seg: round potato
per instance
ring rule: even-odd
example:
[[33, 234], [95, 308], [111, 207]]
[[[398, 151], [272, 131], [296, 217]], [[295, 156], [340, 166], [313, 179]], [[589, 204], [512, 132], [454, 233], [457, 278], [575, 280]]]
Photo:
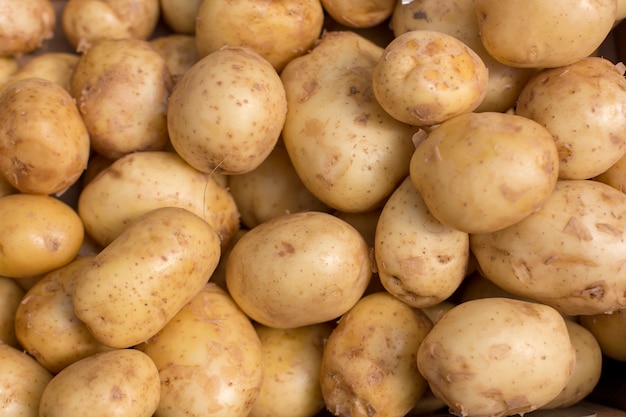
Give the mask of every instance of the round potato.
[[372, 274], [372, 264], [369, 247], [359, 232], [347, 223], [329, 214], [320, 212], [303, 212], [283, 215], [269, 220], [248, 231], [234, 245], [228, 257], [226, 267], [226, 283], [231, 296], [249, 317], [265, 326], [285, 329], [320, 323], [337, 318], [350, 309], [364, 293]]
[[321, 0], [321, 3], [327, 13], [337, 22], [350, 28], [369, 28], [381, 24], [391, 16], [396, 6], [396, 0], [372, 0], [357, 2], [350, 0]]
[[170, 74], [176, 83], [184, 73], [194, 65], [199, 59], [195, 44], [195, 37], [191, 35], [177, 34], [170, 34], [157, 37], [150, 40], [150, 44], [166, 61]]
[[80, 57], [78, 54], [63, 52], [46, 52], [33, 57], [20, 67], [18, 71], [6, 80], [7, 83], [26, 78], [34, 77], [46, 79], [59, 85], [69, 92], [70, 88], [70, 82], [73, 71]]
[[228, 174], [241, 174], [251, 171], [261, 164], [277, 143], [283, 126], [287, 109], [285, 90], [277, 73], [267, 61], [251, 49], [244, 47], [225, 47], [204, 57], [190, 68], [178, 82], [169, 99], [167, 125], [172, 146], [185, 161], [200, 171]]
[[13, 279], [0, 276], [0, 342], [14, 347], [18, 346], [15, 328], [15, 320], [16, 312], [26, 291]]
[[153, 361], [146, 354], [134, 349], [115, 349], [110, 351], [96, 354], [75, 362], [54, 376], [43, 391], [39, 408], [39, 415], [49, 417], [62, 417], [84, 415], [96, 417], [123, 417], [127, 416], [144, 417], [151, 417], [159, 404], [160, 390], [158, 371]]
[[589, 315], [580, 315], [579, 320], [580, 324], [592, 333], [599, 345], [603, 355], [614, 360], [622, 361], [626, 361], [626, 310], [622, 308], [615, 311], [609, 314], [602, 313]]
[[0, 90], [8, 79], [15, 74], [19, 70], [20, 66], [19, 62], [15, 57], [9, 56], [0, 56]]
[[56, 15], [53, 3], [49, 0], [0, 0], [0, 35], [0, 56], [21, 55], [25, 53], [31, 52], [40, 47], [44, 41], [53, 37], [56, 20]]
[[177, 34], [193, 35], [195, 33], [196, 23], [196, 19], [202, 0], [189, 0], [182, 2], [178, 0], [159, 0], [161, 16], [166, 24]]

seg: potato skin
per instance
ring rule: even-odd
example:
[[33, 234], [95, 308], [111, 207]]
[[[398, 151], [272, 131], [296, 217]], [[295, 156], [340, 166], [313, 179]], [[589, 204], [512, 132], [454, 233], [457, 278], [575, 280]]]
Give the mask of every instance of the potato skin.
[[13, 347], [18, 347], [18, 345], [15, 328], [15, 322], [16, 312], [26, 291], [13, 279], [0, 276], [0, 342], [4, 343]]
[[39, 47], [44, 41], [53, 37], [56, 20], [55, 8], [50, 0], [22, 0], [18, 1], [8, 0], [0, 0], [0, 8], [3, 12], [0, 16], [0, 56], [19, 55], [33, 51]]

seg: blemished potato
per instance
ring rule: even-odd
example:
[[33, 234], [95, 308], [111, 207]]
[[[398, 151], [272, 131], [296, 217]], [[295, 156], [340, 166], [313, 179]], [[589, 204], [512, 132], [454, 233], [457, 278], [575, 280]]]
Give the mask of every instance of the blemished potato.
[[132, 39], [147, 40], [154, 32], [160, 17], [160, 7], [159, 0], [69, 0], [64, 6], [60, 21], [62, 28], [62, 32], [69, 43], [77, 52], [85, 52], [95, 43], [103, 39]]
[[392, 116], [402, 122], [417, 126], [432, 126], [461, 114], [474, 111], [485, 97], [488, 85], [488, 70], [481, 58], [467, 45], [453, 36], [433, 30], [412, 30], [398, 36], [386, 46], [374, 69], [372, 76], [373, 92], [379, 104]]
[[21, 346], [39, 362], [46, 369], [55, 374], [71, 364], [90, 355], [112, 349], [95, 340], [85, 325], [75, 315], [71, 298], [73, 287], [82, 270], [92, 262], [93, 256], [78, 257], [67, 265], [57, 269], [45, 275], [27, 291], [15, 313], [15, 334]]
[[337, 416], [365, 417], [374, 415], [387, 416], [403, 416], [411, 410], [427, 390], [427, 382], [418, 370], [416, 358], [419, 346], [433, 326], [432, 323], [424, 313], [407, 305], [386, 292], [379, 292], [364, 297], [348, 312], [343, 316], [328, 338], [323, 353], [321, 369], [321, 389], [326, 406], [331, 413]]
[[250, 412], [249, 417], [313, 417], [323, 410], [325, 406], [320, 387], [320, 371], [324, 345], [333, 328], [332, 324], [327, 322], [291, 329], [278, 329], [256, 324], [255, 329], [261, 342], [263, 357], [263, 381], [260, 392]]
[[171, 74], [164, 58], [150, 46], [148, 41], [133, 39], [107, 39], [96, 42], [79, 60], [76, 65], [70, 81], [70, 92], [75, 99], [90, 136], [92, 149], [102, 155], [110, 159], [116, 159], [131, 152], [163, 149], [168, 141], [167, 122], [167, 101], [173, 85]]
[[499, 230], [516, 223], [538, 210], [551, 193], [557, 181], [559, 163], [557, 149], [552, 136], [542, 125], [527, 118], [507, 113], [484, 112], [462, 114], [446, 121], [434, 129], [417, 146], [410, 163], [410, 176], [432, 215], [445, 225], [469, 233], [484, 233]]
[[602, 313], [589, 315], [580, 315], [579, 320], [580, 324], [592, 333], [598, 343], [603, 354], [609, 358], [620, 361], [626, 361], [626, 310], [619, 309], [609, 314]]
[[364, 1], [338, 0], [321, 0], [321, 3], [327, 13], [335, 20], [341, 24], [351, 28], [366, 28], [375, 26], [382, 23], [389, 18], [392, 14], [396, 5], [396, 0], [368, 0]]
[[0, 342], [14, 347], [18, 346], [15, 328], [15, 320], [16, 312], [25, 293], [25, 291], [14, 279], [0, 276]]
[[4, 343], [0, 343], [0, 387], [0, 414], [7, 417], [39, 417], [39, 406], [43, 391], [52, 378], [52, 374], [43, 367], [33, 358], [21, 350]]
[[166, 61], [170, 73], [175, 82], [190, 68], [200, 59], [196, 49], [194, 36], [181, 34], [170, 34], [157, 37], [150, 40], [150, 44]]
[[92, 262], [86, 266], [75, 281], [71, 297], [76, 316], [83, 321], [96, 340], [110, 347], [125, 348], [139, 344], [155, 334], [197, 293], [210, 278], [217, 265], [220, 255], [220, 240], [218, 234], [207, 222], [188, 210], [176, 207], [162, 207], [148, 212], [137, 219], [112, 242], [96, 255]]
[[26, 78], [35, 77], [46, 79], [59, 85], [69, 92], [71, 78], [74, 68], [80, 57], [78, 54], [63, 52], [45, 52], [30, 59], [23, 65], [19, 69], [16, 73], [6, 80], [7, 83]]
[[321, 33], [324, 22], [324, 11], [319, 0], [278, 0], [261, 2], [253, 0], [241, 0], [237, 2], [225, 0], [202, 1], [197, 12], [195, 32], [196, 44], [199, 56], [203, 57], [222, 48], [226, 45], [235, 46], [244, 46], [253, 50], [266, 60], [279, 72], [294, 58], [305, 54], [312, 48]]
[[470, 247], [484, 276], [508, 292], [552, 306], [561, 312], [572, 316], [605, 313], [626, 307], [626, 277], [622, 272], [626, 247], [622, 234], [626, 227], [626, 195], [607, 185], [593, 180], [560, 180], [540, 210], [511, 226], [496, 232], [474, 234], [470, 235]]
[[282, 137], [295, 169], [305, 186], [319, 199], [333, 209], [346, 212], [363, 212], [377, 209], [408, 174], [410, 158], [414, 148], [411, 138], [417, 129], [394, 119], [377, 103], [372, 90], [372, 73], [377, 61], [382, 55], [382, 48], [361, 36], [349, 31], [327, 32], [311, 52], [290, 62], [280, 74], [285, 86], [289, 106]]
[[533, 120], [543, 125], [553, 135], [559, 154], [559, 177], [565, 179], [588, 179], [596, 176], [607, 170], [619, 160], [626, 152], [626, 80], [624, 76], [624, 65], [615, 65], [607, 59], [600, 57], [588, 57], [566, 66], [543, 70], [530, 79], [519, 95], [516, 110], [516, 114]]
[[226, 281], [229, 292], [235, 301], [250, 318], [269, 327], [282, 328], [293, 328], [320, 323], [338, 318], [352, 307], [364, 293], [372, 274], [372, 263], [369, 247], [359, 232], [347, 223], [327, 213], [310, 211], [283, 215], [269, 220], [246, 232], [234, 245], [228, 257], [226, 267]]
[[431, 215], [411, 179], [407, 177], [390, 197], [383, 208], [377, 224], [374, 250], [378, 273], [381, 282], [387, 291], [414, 308], [431, 307], [449, 298], [458, 288], [466, 275], [469, 256], [469, 235], [464, 232], [445, 226]]
[[13, 82], [0, 91], [0, 174], [14, 187], [24, 193], [49, 195], [62, 192], [75, 183], [84, 171], [88, 161], [90, 149], [90, 138], [85, 124], [70, 94], [61, 86], [51, 81], [39, 78], [28, 78]]
[[66, 265], [74, 259], [81, 247], [84, 236], [84, 228], [79, 216], [70, 206], [54, 197], [19, 193], [15, 193], [0, 198], [0, 249], [0, 276], [15, 278], [25, 278], [41, 275]]
[[417, 365], [435, 395], [444, 401], [453, 413], [460, 416], [505, 416], [532, 411], [546, 404], [557, 396], [567, 384], [575, 367], [576, 355], [565, 321], [554, 308], [541, 304], [505, 298], [483, 298], [462, 303], [447, 312], [434, 326], [417, 350]]
[[189, 164], [200, 171], [227, 174], [243, 174], [259, 166], [278, 142], [287, 110], [285, 91], [278, 74], [268, 61], [249, 48], [226, 46], [203, 57], [186, 72], [176, 85], [169, 99], [167, 115], [167, 125], [172, 147]]
[[99, 245], [105, 246], [114, 240], [126, 227], [140, 216], [153, 209], [168, 206], [184, 208], [203, 218], [216, 230], [222, 242], [222, 246], [227, 246], [239, 228], [239, 212], [235, 201], [230, 192], [218, 182], [217, 176], [201, 172], [193, 168], [183, 161], [176, 153], [160, 151], [149, 152], [145, 151], [126, 155], [114, 161], [83, 187], [78, 198], [77, 209], [87, 232]]
[[207, 283], [174, 317], [159, 333], [136, 348], [150, 357], [159, 371], [160, 385], [160, 401], [154, 417], [176, 417], [181, 415], [223, 417], [246, 417], [259, 394], [263, 376], [263, 358], [261, 342], [250, 320], [237, 306], [227, 292], [212, 283]]
[[120, 416], [151, 417], [158, 406], [160, 395], [160, 387], [158, 371], [153, 361], [143, 352], [133, 349], [116, 349], [109, 351], [95, 354], [71, 364], [53, 377], [43, 391], [39, 408], [39, 416], [58, 417], [85, 415], [96, 417], [115, 417]]
[[178, 34], [192, 35], [195, 33], [196, 19], [202, 0], [187, 0], [183, 2], [176, 0], [159, 0], [161, 16], [168, 27]]
[[475, 8], [483, 46], [495, 59], [510, 66], [540, 68], [565, 66], [590, 55], [604, 42], [615, 22], [618, 3], [614, 0], [602, 0], [591, 2], [583, 2], [576, 0], [561, 0], [547, 2], [543, 0], [515, 0], [503, 2], [498, 0], [475, 0]]
[[15, 56], [34, 51], [41, 46], [45, 40], [52, 38], [56, 21], [56, 14], [51, 0], [0, 0], [0, 9], [2, 12], [0, 15], [0, 56]]

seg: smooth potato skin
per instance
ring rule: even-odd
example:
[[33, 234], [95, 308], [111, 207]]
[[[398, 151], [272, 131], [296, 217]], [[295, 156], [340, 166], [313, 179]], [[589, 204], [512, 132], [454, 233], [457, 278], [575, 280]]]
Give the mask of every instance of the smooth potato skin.
[[15, 328], [15, 322], [16, 312], [26, 291], [13, 279], [0, 276], [0, 342], [4, 343], [13, 347], [17, 347], [18, 345]]
[[0, 56], [20, 55], [26, 53], [32, 52], [41, 46], [43, 42], [53, 36], [55, 24], [57, 19], [53, 5], [50, 0], [22, 0], [18, 1], [8, 0], [2, 0], [0, 3], [0, 8], [3, 12], [0, 16]]

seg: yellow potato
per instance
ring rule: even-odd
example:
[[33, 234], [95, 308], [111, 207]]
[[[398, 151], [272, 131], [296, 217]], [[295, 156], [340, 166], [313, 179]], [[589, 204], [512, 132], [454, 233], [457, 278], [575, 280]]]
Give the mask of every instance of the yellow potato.
[[579, 318], [580, 324], [592, 333], [599, 344], [603, 355], [614, 360], [622, 361], [626, 361], [626, 310], [622, 308], [615, 311], [609, 314], [602, 313], [589, 315], [581, 315]]
[[141, 343], [159, 331], [206, 283], [215, 269], [220, 258], [220, 241], [216, 231], [205, 221], [185, 208], [163, 207], [148, 212], [136, 220], [97, 255], [91, 263], [85, 267], [75, 282], [71, 297], [76, 316], [84, 322], [96, 340], [108, 346], [119, 348], [125, 348]]
[[182, 34], [195, 34], [196, 19], [202, 0], [189, 0], [182, 2], [178, 0], [159, 0], [161, 16], [164, 21], [175, 33]]
[[169, 71], [175, 82], [190, 68], [197, 62], [199, 58], [195, 44], [195, 37], [190, 35], [176, 34], [170, 34], [157, 37], [150, 40], [150, 44], [166, 61]]
[[56, 16], [54, 7], [50, 0], [0, 0], [0, 9], [2, 12], [0, 15], [0, 56], [19, 55], [33, 51], [40, 47], [45, 40], [52, 38], [56, 21]]
[[595, 177], [594, 180], [605, 183], [622, 192], [626, 192], [626, 154], [606, 170], [602, 173]]
[[0, 56], [0, 89], [2, 88], [8, 79], [12, 76], [19, 70], [20, 66], [19, 62], [15, 57], [9, 56]]
[[327, 13], [335, 20], [341, 24], [353, 28], [366, 28], [375, 26], [382, 23], [391, 16], [396, 5], [396, 0], [371, 0], [363, 1], [341, 0], [321, 0], [321, 3]]
[[79, 54], [63, 52], [46, 52], [33, 57], [20, 67], [18, 71], [6, 80], [7, 83], [26, 78], [35, 77], [46, 79], [59, 85], [69, 92], [71, 77], [76, 64], [80, 58]]
[[15, 322], [16, 312], [26, 291], [13, 279], [0, 276], [0, 342], [14, 347], [18, 346], [15, 328]]

